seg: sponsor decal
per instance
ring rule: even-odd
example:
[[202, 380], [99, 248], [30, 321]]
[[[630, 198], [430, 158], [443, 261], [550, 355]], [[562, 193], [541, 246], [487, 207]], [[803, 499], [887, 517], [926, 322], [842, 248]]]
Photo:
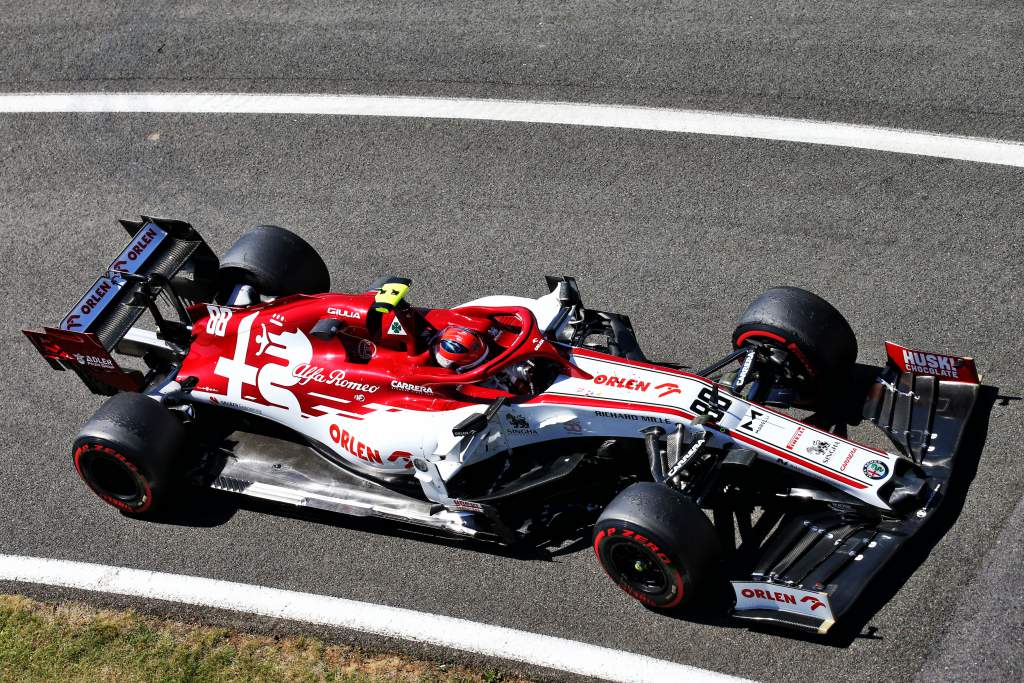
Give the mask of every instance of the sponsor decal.
[[710, 437], [708, 432], [704, 431], [699, 438], [695, 440], [691, 447], [682, 455], [679, 458], [666, 475], [666, 479], [670, 481], [683, 471], [684, 467], [694, 458], [705, 445]]
[[81, 365], [103, 369], [112, 370], [117, 369], [111, 357], [105, 358], [97, 356], [74, 353], [72, 357]]
[[752, 367], [754, 359], [756, 354], [752, 351], [747, 353], [743, 363], [734, 381], [733, 386], [736, 387], [742, 387], [745, 383], [748, 375]]
[[669, 395], [682, 393], [680, 388], [676, 383], [667, 382], [656, 386], [655, 389], [661, 392], [658, 397], [665, 397]]
[[827, 629], [834, 621], [827, 594], [764, 582], [738, 582], [732, 582], [736, 598], [736, 611], [767, 609], [802, 614], [814, 617], [823, 621], [822, 628]]
[[745, 421], [740, 424], [740, 429], [748, 431], [752, 433], [759, 433], [764, 428], [768, 421], [768, 414], [752, 409], [751, 409]]
[[432, 395], [434, 392], [432, 388], [409, 383], [397, 380], [393, 380], [390, 384], [391, 388], [412, 393], [415, 393], [427, 395]]
[[821, 601], [818, 597], [812, 595], [808, 595], [801, 598], [801, 603], [806, 603], [812, 611], [825, 606], [825, 603]]
[[360, 320], [362, 316], [358, 313], [359, 312], [335, 308], [327, 308], [327, 314], [340, 318], [345, 318], [349, 319]]
[[539, 433], [536, 429], [532, 428], [530, 422], [524, 416], [514, 413], [509, 413], [504, 417], [509, 426], [508, 432], [513, 434], [532, 435]]
[[661, 424], [673, 424], [670, 419], [649, 415], [638, 415], [634, 414], [605, 411], [595, 411], [595, 415], [599, 417], [624, 420], [638, 421]]
[[212, 335], [221, 337], [225, 336], [227, 325], [232, 316], [232, 311], [230, 308], [207, 304], [208, 316], [206, 326], [206, 332]]
[[806, 430], [803, 426], [798, 426], [794, 434], [787, 444], [787, 449], [792, 450]]
[[412, 460], [412, 453], [404, 451], [394, 451], [388, 458], [389, 463], [404, 459], [405, 463], [404, 468], [409, 469], [413, 468]]
[[379, 464], [383, 464], [379, 451], [372, 448], [360, 441], [346, 430], [335, 425], [331, 425], [330, 434], [332, 439], [341, 449], [362, 460]]
[[650, 383], [630, 378], [630, 379], [623, 378], [612, 375], [599, 374], [593, 378], [593, 382], [597, 384], [639, 392], [647, 391], [650, 387]]
[[511, 413], [506, 417], [511, 427], [518, 429], [530, 429], [530, 422], [518, 414]]
[[452, 499], [452, 506], [456, 509], [473, 512], [483, 512], [484, 508], [482, 504], [475, 502], [455, 498], [457, 499]]
[[377, 385], [369, 384], [346, 380], [346, 371], [342, 369], [337, 369], [329, 371], [321, 367], [303, 363], [296, 366], [291, 373], [298, 380], [298, 386], [304, 386], [310, 382], [314, 382], [351, 390], [369, 393], [375, 393], [381, 388]]
[[[61, 328], [68, 330], [84, 330], [89, 327], [112, 300], [114, 295], [126, 284], [122, 278], [118, 278], [115, 274], [109, 273], [98, 279], [90, 290], [78, 303], [61, 323]], [[132, 241], [110, 265], [108, 271], [120, 270], [131, 273], [135, 273], [153, 250], [157, 247], [167, 234], [161, 229], [152, 224], [146, 224]]]
[[870, 479], [877, 480], [882, 479], [888, 475], [889, 469], [885, 463], [879, 460], [870, 460], [863, 467], [864, 475]]
[[97, 284], [92, 292], [88, 294], [78, 309], [82, 315], [88, 315], [95, 307], [99, 305], [106, 296], [111, 292], [114, 287], [113, 283], [109, 280], [105, 279]]
[[212, 403], [223, 407], [227, 407], [235, 409], [244, 410], [246, 406], [238, 402], [229, 400], [222, 398], [219, 399], [216, 397], [211, 396], [209, 399]]
[[407, 334], [404, 328], [398, 318], [396, 317], [389, 326], [388, 333], [389, 334], [397, 336], [404, 336]]
[[92, 323], [109, 301], [113, 294], [119, 291], [121, 284], [115, 282], [106, 276], [101, 276], [90, 290], [63, 321], [61, 327], [68, 330], [82, 330]]
[[741, 591], [742, 597], [755, 598], [770, 600], [782, 603], [797, 604], [796, 596], [778, 591], [773, 591], [761, 589], [754, 589], [746, 588]]
[[934, 376], [943, 379], [979, 384], [980, 380], [974, 359], [944, 354], [932, 353], [908, 349], [892, 342], [886, 342], [885, 346], [887, 354], [892, 363], [902, 370], [910, 373]]
[[845, 471], [845, 470], [858, 450], [855, 446], [849, 452], [844, 459], [840, 467], [840, 471]]
[[923, 353], [904, 349], [903, 354], [905, 366], [908, 371], [919, 374], [926, 374], [943, 377], [958, 378], [956, 362], [960, 359], [954, 357], [931, 353]]
[[[167, 233], [152, 224], [148, 224], [142, 228], [133, 241], [112, 264], [110, 270], [123, 270], [132, 262], [143, 260], [149, 247], [159, 243]], [[132, 268], [130, 272], [135, 272], [136, 268]]]
[[814, 439], [811, 444], [806, 448], [809, 455], [819, 458], [823, 464], [828, 464], [831, 459], [839, 447], [839, 441], [834, 441], [830, 442], [818, 439]]

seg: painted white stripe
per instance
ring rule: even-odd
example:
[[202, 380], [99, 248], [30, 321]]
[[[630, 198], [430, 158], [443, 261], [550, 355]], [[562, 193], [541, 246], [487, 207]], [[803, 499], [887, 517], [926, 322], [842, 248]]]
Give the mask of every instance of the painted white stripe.
[[358, 420], [362, 420], [363, 416], [352, 412], [343, 410], [333, 406], [319, 405], [311, 407], [311, 410], [319, 411], [325, 414], [332, 415], [336, 417], [344, 417]]
[[111, 92], [82, 92], [74, 93], [21, 93], [0, 95], [0, 113], [51, 113], [102, 112], [113, 113], [300, 114], [427, 118], [537, 123], [620, 128], [786, 141], [883, 151], [1020, 167], [1024, 167], [1024, 143], [1011, 141], [820, 121], [708, 111], [578, 103], [449, 98], [352, 95], [211, 93]]
[[741, 679], [689, 666], [569, 640], [459, 619], [370, 603], [204, 578], [70, 561], [7, 555], [0, 555], [0, 580], [34, 583], [183, 603], [356, 630], [381, 636], [425, 643], [607, 680], [628, 683], [675, 681], [737, 682]]
[[314, 392], [307, 392], [308, 396], [320, 398], [339, 402], [344, 403], [350, 403], [350, 401], [348, 400], [333, 396]]

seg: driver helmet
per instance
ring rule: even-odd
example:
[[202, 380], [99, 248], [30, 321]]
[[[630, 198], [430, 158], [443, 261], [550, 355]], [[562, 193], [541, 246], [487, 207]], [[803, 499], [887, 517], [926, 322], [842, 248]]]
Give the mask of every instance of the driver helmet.
[[459, 372], [467, 370], [478, 365], [484, 361], [488, 353], [488, 347], [483, 337], [480, 333], [464, 327], [451, 325], [444, 328], [437, 336], [434, 345], [434, 356], [439, 365]]

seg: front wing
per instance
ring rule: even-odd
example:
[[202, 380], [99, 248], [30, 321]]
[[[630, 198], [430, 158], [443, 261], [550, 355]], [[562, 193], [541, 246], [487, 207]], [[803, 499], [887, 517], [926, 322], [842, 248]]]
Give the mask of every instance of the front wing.
[[[918, 464], [925, 475], [927, 489], [922, 506], [899, 517], [881, 516], [873, 522], [838, 506], [816, 513], [769, 516], [759, 519], [746, 543], [758, 544], [754, 562], [743, 575], [734, 576], [732, 585], [736, 600], [733, 616], [744, 620], [774, 623], [823, 635], [862, 599], [872, 580], [935, 515], [949, 496], [953, 465], [975, 409], [980, 388], [972, 359], [918, 353], [890, 343], [886, 345], [890, 361], [871, 389], [864, 406], [864, 417], [885, 431], [900, 452]], [[918, 366], [904, 362], [912, 354], [919, 358], [940, 357], [942, 367]]]

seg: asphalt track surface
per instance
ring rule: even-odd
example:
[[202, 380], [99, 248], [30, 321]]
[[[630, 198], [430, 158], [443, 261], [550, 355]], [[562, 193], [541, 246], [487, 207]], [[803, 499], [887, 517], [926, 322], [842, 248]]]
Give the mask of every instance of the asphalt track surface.
[[[828, 644], [721, 623], [673, 620], [646, 611], [608, 583], [586, 547], [542, 561], [383, 534], [356, 523], [320, 524], [213, 503], [191, 523], [157, 524], [128, 520], [95, 499], [76, 479], [67, 451], [71, 438], [99, 402], [69, 374], [53, 374], [17, 330], [57, 321], [125, 240], [113, 218], [146, 213], [187, 219], [220, 251], [250, 225], [270, 221], [299, 231], [322, 251], [339, 291], [359, 289], [380, 273], [401, 273], [415, 279], [412, 299], [422, 305], [452, 305], [484, 293], [542, 294], [545, 273], [574, 274], [589, 305], [630, 314], [649, 356], [699, 364], [724, 350], [737, 313], [765, 287], [788, 283], [820, 292], [847, 315], [861, 343], [861, 362], [880, 364], [886, 337], [917, 348], [975, 355], [987, 383], [1009, 398], [1023, 396], [1019, 334], [1024, 325], [1021, 273], [1024, 170], [987, 165], [800, 144], [636, 131], [499, 123], [238, 115], [0, 115], [0, 233], [3, 237], [2, 302], [0, 551], [192, 574], [394, 605], [580, 640], [767, 681], [1021, 676], [1020, 513], [1024, 400], [996, 401], [972, 482], [949, 531], [907, 562], [917, 570], [878, 588], [884, 599], [857, 637]], [[495, 96], [721, 109], [1024, 139], [1024, 17], [1015, 3], [779, 4], [770, 12], [733, 3], [668, 11], [646, 5], [475, 4], [441, 11], [418, 3], [328, 9], [327, 3], [268, 10], [235, 2], [218, 11], [205, 4], [114, 11], [105, 3], [78, 3], [73, 14], [55, 5], [11, 3], [0, 11], [0, 90], [214, 90]]]

